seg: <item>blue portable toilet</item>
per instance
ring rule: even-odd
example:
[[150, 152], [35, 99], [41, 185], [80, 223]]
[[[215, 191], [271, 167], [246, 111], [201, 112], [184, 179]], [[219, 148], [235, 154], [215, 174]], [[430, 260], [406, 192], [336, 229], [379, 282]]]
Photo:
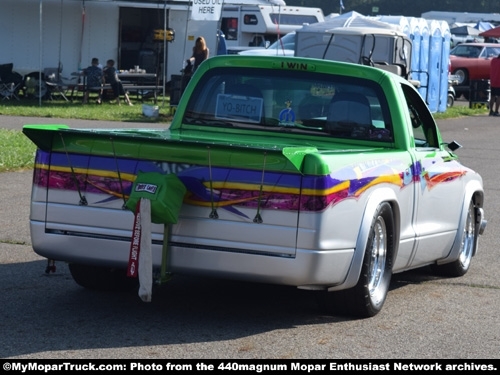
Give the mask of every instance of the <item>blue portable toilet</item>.
[[408, 18], [404, 16], [391, 16], [384, 15], [376, 17], [377, 20], [383, 22], [397, 26], [399, 30], [409, 37], [411, 36], [410, 33], [410, 24]]
[[225, 34], [220, 30], [217, 30], [217, 55], [226, 55], [227, 53], [227, 47], [225, 38]]
[[[443, 61], [443, 38], [444, 40], [443, 30], [441, 26], [441, 21], [431, 20], [428, 21], [429, 27], [430, 44], [429, 47], [429, 84], [427, 90], [427, 104], [431, 112], [437, 112], [439, 108], [439, 103], [441, 96], [441, 78], [443, 70], [448, 67], [448, 61]], [[444, 64], [446, 68], [443, 67]]]
[[419, 18], [410, 17], [409, 22], [409, 35], [412, 42], [411, 67], [411, 79], [418, 81], [420, 80], [420, 55], [422, 35], [421, 34], [421, 22]]
[[441, 79], [440, 88], [440, 97], [438, 109], [438, 112], [445, 112], [447, 108], [448, 85], [449, 65], [451, 34], [449, 26], [446, 21], [440, 21], [443, 38], [442, 43], [441, 62], [441, 72], [440, 81]]
[[418, 69], [419, 73], [418, 75], [418, 79], [420, 82], [420, 86], [418, 90], [423, 99], [428, 103], [427, 98], [429, 79], [428, 69], [429, 63], [429, 55], [430, 43], [429, 26], [425, 19], [420, 19], [421, 42], [420, 51], [420, 59]]

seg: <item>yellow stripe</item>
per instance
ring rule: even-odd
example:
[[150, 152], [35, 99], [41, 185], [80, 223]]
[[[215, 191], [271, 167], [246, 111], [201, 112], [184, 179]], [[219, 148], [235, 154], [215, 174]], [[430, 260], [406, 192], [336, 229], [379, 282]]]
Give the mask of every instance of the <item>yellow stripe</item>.
[[[108, 171], [96, 169], [80, 168], [73, 168], [74, 172], [78, 174], [99, 176], [100, 177], [114, 178], [118, 178], [118, 173], [113, 171]], [[52, 166], [50, 168], [51, 171], [70, 173], [72, 172], [71, 168], [68, 167]], [[126, 173], [120, 173], [121, 180], [130, 181], [132, 182], [135, 181], [136, 176], [134, 174]], [[36, 168], [41, 169], [48, 170], [49, 166], [45, 164], [41, 164], [37, 163], [35, 166]]]
[[382, 176], [378, 177], [372, 181], [368, 184], [359, 189], [355, 192], [355, 196], [358, 196], [371, 187], [382, 183], [388, 183], [398, 185], [400, 188], [402, 185], [402, 181], [399, 175], [400, 174], [396, 175], [390, 175]]
[[[350, 181], [346, 180], [328, 189], [321, 190], [317, 189], [303, 189], [301, 194], [312, 196], [325, 196], [337, 193], [344, 190], [348, 189], [350, 185]], [[225, 182], [212, 182], [212, 189], [225, 189], [252, 190], [260, 190], [260, 185], [256, 184], [235, 183]], [[73, 168], [74, 172], [80, 174], [84, 174], [110, 178], [118, 178], [118, 173], [113, 171], [107, 171], [95, 169], [79, 168]], [[300, 194], [300, 188], [293, 188], [279, 187], [268, 185], [263, 185], [263, 191], [267, 192], [287, 194]], [[71, 173], [71, 168], [67, 167], [53, 166], [50, 169], [51, 171]], [[137, 176], [127, 173], [120, 173], [122, 180], [134, 182], [136, 177]], [[45, 164], [36, 163], [36, 168], [48, 170], [49, 166]], [[205, 181], [204, 185], [208, 188], [210, 188], [210, 183]]]
[[[350, 185], [350, 181], [344, 181], [328, 189], [321, 190], [317, 189], [302, 189], [302, 194], [306, 195], [315, 196], [325, 196], [336, 193], [343, 190], [348, 189]], [[260, 190], [260, 185], [256, 184], [235, 183], [227, 182], [212, 182], [212, 189], [233, 189], [250, 191], [255, 190]], [[293, 188], [279, 187], [268, 185], [262, 185], [262, 191], [270, 193], [295, 194], [300, 194], [301, 190], [298, 188]], [[208, 188], [210, 188], [210, 183], [205, 181], [204, 185]]]

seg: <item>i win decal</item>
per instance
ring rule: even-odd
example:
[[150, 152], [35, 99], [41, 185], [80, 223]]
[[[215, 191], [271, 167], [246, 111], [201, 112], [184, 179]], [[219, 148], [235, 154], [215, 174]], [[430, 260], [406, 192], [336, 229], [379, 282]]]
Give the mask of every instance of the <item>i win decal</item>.
[[307, 63], [291, 61], [282, 61], [280, 62], [273, 62], [273, 67], [275, 68], [291, 70], [308, 71], [315, 71], [316, 69], [315, 65]]

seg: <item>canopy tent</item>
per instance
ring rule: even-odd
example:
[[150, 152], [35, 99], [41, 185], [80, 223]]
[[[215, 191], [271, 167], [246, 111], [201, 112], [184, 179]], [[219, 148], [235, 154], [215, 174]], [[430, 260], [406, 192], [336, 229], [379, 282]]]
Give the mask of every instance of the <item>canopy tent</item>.
[[474, 27], [480, 31], [478, 32], [481, 32], [489, 30], [495, 27], [489, 22], [479, 21]]
[[321, 30], [328, 29], [332, 29], [338, 27], [372, 27], [390, 29], [398, 29], [398, 25], [394, 25], [369, 17], [367, 17], [355, 11], [351, 11], [335, 17], [333, 17], [328, 19], [323, 22], [320, 22], [308, 25], [304, 25], [303, 28], [312, 30], [316, 29]]
[[459, 26], [450, 29], [450, 33], [454, 35], [463, 35], [478, 36], [480, 32], [478, 29], [470, 26]]
[[480, 33], [479, 35], [484, 37], [499, 38], [500, 38], [500, 26], [493, 28]]

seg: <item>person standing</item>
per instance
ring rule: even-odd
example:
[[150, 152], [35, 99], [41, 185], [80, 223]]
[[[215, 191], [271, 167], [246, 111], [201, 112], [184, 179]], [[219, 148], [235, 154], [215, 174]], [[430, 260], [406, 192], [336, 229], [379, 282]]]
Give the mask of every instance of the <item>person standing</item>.
[[492, 59], [490, 65], [490, 89], [491, 87], [489, 106], [490, 110], [489, 115], [492, 116], [500, 116], [499, 112], [500, 102], [500, 54], [498, 56]]
[[209, 50], [207, 46], [206, 47], [206, 42], [204, 38], [201, 36], [196, 39], [195, 44], [192, 55], [188, 60], [188, 63], [193, 65], [193, 73], [203, 61], [209, 58]]
[[88, 101], [89, 95], [91, 91], [98, 91], [98, 98], [97, 103], [101, 104], [102, 96], [102, 85], [104, 82], [103, 71], [99, 66], [99, 62], [98, 58], [92, 58], [91, 65], [84, 70], [82, 74], [86, 77], [85, 91], [83, 100], [83, 104], [86, 104]]
[[115, 63], [113, 59], [109, 59], [104, 69], [104, 76], [105, 82], [109, 83], [113, 91], [114, 98], [116, 99], [118, 105], [120, 105], [120, 95], [123, 95], [125, 100], [127, 104], [131, 106], [133, 105], [130, 100], [128, 94], [124, 91], [123, 85], [118, 76], [116, 68], [114, 66]]

